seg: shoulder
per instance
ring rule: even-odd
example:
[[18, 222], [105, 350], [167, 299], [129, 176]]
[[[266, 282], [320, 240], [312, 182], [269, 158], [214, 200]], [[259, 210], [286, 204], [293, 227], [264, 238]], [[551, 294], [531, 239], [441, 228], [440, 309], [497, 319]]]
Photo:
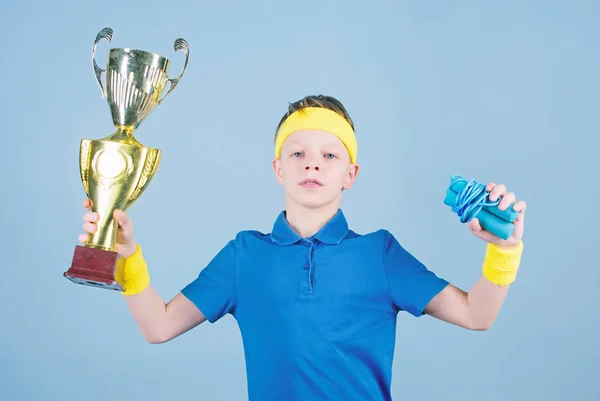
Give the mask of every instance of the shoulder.
[[251, 253], [258, 248], [258, 244], [268, 235], [256, 230], [244, 230], [236, 233], [234, 237], [229, 237], [214, 257], [210, 265], [221, 266], [230, 266], [237, 265], [239, 259], [250, 252]]
[[382, 245], [392, 240], [395, 240], [394, 236], [386, 229], [381, 228], [367, 233], [361, 234], [351, 230], [350, 229], [346, 238], [348, 240], [355, 240], [359, 242], [378, 244]]
[[383, 260], [385, 262], [395, 258], [399, 258], [403, 259], [412, 256], [405, 248], [391, 231], [385, 228], [381, 228], [371, 232], [363, 234], [357, 234], [352, 231], [349, 232], [348, 239], [348, 243], [357, 248], [368, 249], [373, 252], [376, 252]]
[[244, 230], [240, 231], [236, 234], [235, 239], [236, 241], [253, 240], [266, 240], [270, 239], [271, 235], [270, 233], [265, 233], [261, 231], [257, 230], [247, 229], [249, 230]]
[[350, 229], [344, 240], [340, 245], [343, 246], [339, 249], [355, 254], [357, 253], [381, 259], [388, 252], [394, 242], [396, 242], [394, 236], [387, 230], [382, 228], [370, 232], [362, 233], [357, 233]]
[[272, 243], [270, 233], [266, 233], [256, 230], [249, 229], [247, 230], [243, 230], [236, 233], [235, 237], [231, 239], [230, 243], [234, 246], [239, 249], [255, 246], [266, 243]]

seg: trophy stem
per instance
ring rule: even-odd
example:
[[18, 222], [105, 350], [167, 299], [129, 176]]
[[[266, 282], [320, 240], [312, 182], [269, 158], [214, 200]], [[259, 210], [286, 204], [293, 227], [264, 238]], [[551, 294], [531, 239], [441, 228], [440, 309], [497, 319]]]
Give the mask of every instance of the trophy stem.
[[144, 146], [133, 136], [134, 126], [118, 126], [116, 131], [112, 134], [104, 139], [105, 140], [113, 141], [122, 143], [127, 144], [133, 145]]
[[99, 220], [97, 223], [97, 231], [91, 235], [85, 246], [89, 248], [102, 249], [102, 250], [113, 251], [116, 249], [116, 240], [118, 225], [117, 221], [114, 219], [113, 214], [114, 210], [104, 210], [102, 211], [108, 215], [103, 215], [99, 212]]

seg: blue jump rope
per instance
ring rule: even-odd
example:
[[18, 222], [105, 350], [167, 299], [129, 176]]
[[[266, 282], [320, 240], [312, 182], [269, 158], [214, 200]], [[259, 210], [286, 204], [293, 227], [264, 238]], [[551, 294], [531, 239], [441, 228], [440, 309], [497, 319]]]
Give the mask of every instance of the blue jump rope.
[[513, 210], [514, 203], [511, 203], [507, 209], [502, 211], [497, 207], [500, 202], [501, 198], [494, 202], [489, 201], [489, 193], [485, 189], [485, 185], [479, 183], [474, 180], [466, 180], [458, 174], [451, 175], [451, 182], [447, 189], [444, 204], [452, 208], [452, 212], [459, 216], [461, 223], [466, 223], [477, 217], [483, 229], [484, 229], [505, 240], [507, 240], [513, 234], [515, 227], [513, 223], [518, 216], [518, 212]]

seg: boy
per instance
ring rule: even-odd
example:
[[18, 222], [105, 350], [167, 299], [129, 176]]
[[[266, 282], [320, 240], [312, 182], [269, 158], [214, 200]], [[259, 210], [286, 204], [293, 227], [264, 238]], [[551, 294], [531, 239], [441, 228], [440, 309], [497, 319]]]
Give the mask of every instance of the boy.
[[[508, 286], [515, 279], [522, 251], [525, 201], [518, 201], [503, 185], [487, 184], [491, 201], [502, 198], [499, 208], [504, 211], [512, 202], [519, 214], [513, 236], [505, 241], [483, 230], [475, 218], [469, 224], [472, 233], [489, 243], [481, 277], [468, 294], [435, 275], [403, 248], [387, 230], [381, 230], [363, 235], [351, 231], [339, 206], [343, 190], [351, 189], [359, 169], [356, 159], [357, 145], [353, 123], [343, 105], [334, 98], [326, 96], [308, 96], [290, 105], [276, 130], [273, 171], [285, 194], [285, 208], [276, 219], [271, 234], [244, 230], [224, 246], [201, 273], [167, 304], [152, 288], [140, 247], [134, 240], [132, 222], [125, 213], [116, 210], [114, 215], [119, 224], [117, 280], [123, 284], [126, 302], [144, 337], [150, 343], [165, 343], [207, 320], [213, 323], [226, 314], [233, 314], [239, 325], [245, 349], [249, 400], [389, 400], [397, 312], [406, 311], [415, 316], [426, 314], [471, 330], [484, 330], [491, 326], [507, 294]], [[84, 231], [93, 234], [98, 216], [92, 212], [90, 202], [85, 200]], [[89, 234], [81, 234], [80, 241], [85, 242]]]

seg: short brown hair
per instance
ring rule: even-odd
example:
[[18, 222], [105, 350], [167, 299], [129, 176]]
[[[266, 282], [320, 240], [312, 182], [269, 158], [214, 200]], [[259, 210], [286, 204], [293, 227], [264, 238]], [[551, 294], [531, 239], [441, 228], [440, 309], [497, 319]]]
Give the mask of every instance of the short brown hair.
[[309, 95], [295, 102], [289, 104], [288, 110], [281, 119], [275, 131], [275, 139], [282, 124], [290, 115], [299, 110], [310, 107], [318, 107], [328, 109], [333, 111], [345, 118], [352, 128], [354, 130], [354, 124], [343, 104], [337, 99], [331, 96], [321, 95]]

